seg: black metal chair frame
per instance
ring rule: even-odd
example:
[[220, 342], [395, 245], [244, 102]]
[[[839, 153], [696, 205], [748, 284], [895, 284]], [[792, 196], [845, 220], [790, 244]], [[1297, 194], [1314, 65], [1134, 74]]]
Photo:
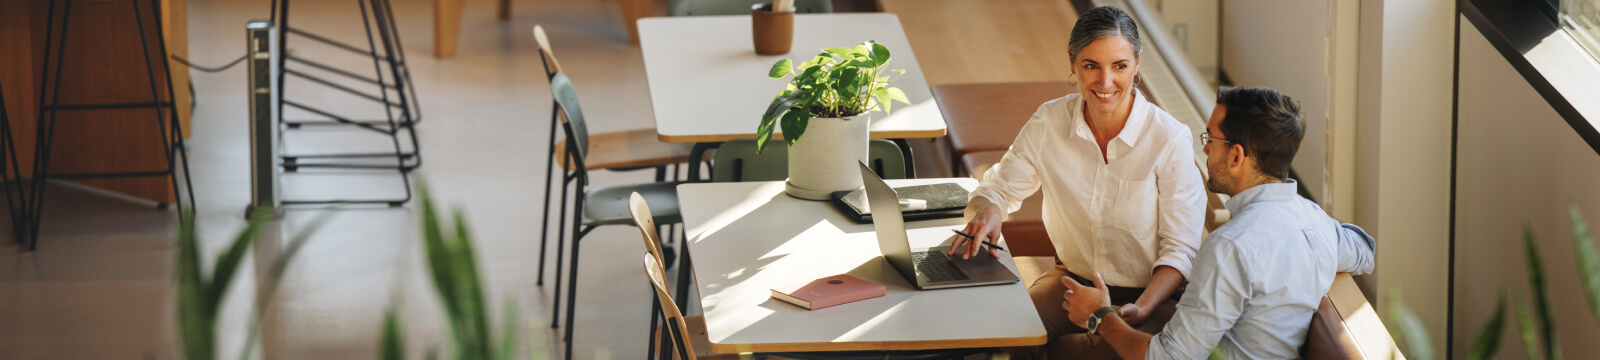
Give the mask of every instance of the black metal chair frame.
[[24, 206], [19, 206], [18, 202], [23, 201], [23, 185], [21, 181], [20, 166], [17, 161], [15, 144], [8, 112], [4, 99], [4, 91], [0, 88], [0, 152], [4, 152], [5, 157], [0, 159], [0, 186], [5, 193], [9, 214], [11, 218], [13, 235], [16, 242], [21, 246], [27, 240], [24, 227], [27, 222], [27, 218], [23, 213]]
[[[145, 28], [141, 0], [131, 0], [152, 97], [150, 102], [60, 105], [60, 84], [64, 68], [73, 0], [65, 0], [61, 10], [61, 23], [59, 29], [55, 26], [57, 1], [52, 0], [49, 4], [43, 77], [41, 81], [36, 149], [31, 184], [25, 191], [19, 187], [18, 191], [27, 197], [20, 202], [24, 210], [19, 214], [27, 220], [17, 232], [28, 239], [30, 250], [36, 250], [42, 220], [45, 190], [49, 179], [73, 179], [169, 177], [180, 211], [186, 199], [192, 209], [194, 197], [180, 121], [173, 102], [161, 100], [162, 89], [158, 83], [152, 58], [161, 59], [160, 65], [170, 76], [164, 90], [167, 99], [175, 99], [170, 78], [171, 68], [167, 61], [168, 53], [164, 36], [155, 36], [160, 51], [154, 58], [150, 52], [150, 37]], [[57, 116], [62, 111], [92, 111], [109, 109], [151, 109], [155, 112], [158, 131], [161, 135], [166, 162], [165, 168], [157, 170], [62, 174], [51, 174], [50, 169]], [[150, 8], [155, 24], [161, 24], [161, 14], [158, 1], [150, 0]], [[183, 168], [181, 186], [179, 179], [179, 167]], [[168, 204], [159, 202], [158, 208], [165, 209]], [[9, 136], [9, 126], [1, 136]], [[179, 216], [187, 216], [181, 210]]]
[[[277, 46], [279, 73], [275, 74], [279, 83], [278, 113], [283, 114], [284, 107], [290, 107], [321, 116], [330, 120], [280, 119], [284, 130], [296, 130], [311, 127], [349, 126], [388, 136], [394, 149], [390, 152], [370, 152], [295, 154], [280, 154], [284, 173], [298, 173], [304, 169], [395, 170], [402, 180], [404, 197], [388, 199], [285, 199], [283, 205], [352, 204], [385, 204], [391, 207], [401, 206], [413, 197], [408, 174], [423, 164], [415, 126], [422, 121], [421, 109], [406, 61], [397, 26], [388, 0], [357, 0], [366, 34], [366, 49], [290, 26], [289, 18], [290, 0], [274, 0], [272, 5], [274, 22], [279, 32]], [[288, 98], [287, 75], [383, 105], [386, 119], [376, 120], [353, 119]], [[374, 78], [286, 52], [290, 34], [372, 59]], [[301, 70], [300, 65], [377, 87], [377, 95]], [[393, 164], [380, 163], [386, 158], [395, 159]], [[361, 159], [375, 159], [367, 162], [354, 162]]]

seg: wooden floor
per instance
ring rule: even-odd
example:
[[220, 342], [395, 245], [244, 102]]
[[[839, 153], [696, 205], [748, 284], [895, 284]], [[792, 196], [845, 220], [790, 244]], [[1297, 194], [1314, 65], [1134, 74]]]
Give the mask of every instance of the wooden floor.
[[[561, 342], [548, 326], [552, 286], [535, 286], [544, 168], [542, 144], [549, 134], [550, 95], [529, 29], [536, 23], [545, 26], [581, 96], [593, 132], [653, 127], [640, 49], [629, 44], [616, 0], [518, 0], [511, 20], [497, 21], [493, 1], [467, 1], [458, 56], [447, 60], [432, 59], [432, 0], [393, 0], [425, 119], [419, 126], [426, 163], [421, 169], [441, 203], [462, 211], [476, 236], [479, 258], [495, 313], [512, 300], [522, 309], [523, 353], [529, 358], [557, 358]], [[48, 200], [38, 253], [21, 252], [7, 237], [0, 244], [0, 359], [179, 359], [173, 306], [173, 215], [140, 203], [71, 188], [58, 188]], [[408, 351], [413, 359], [447, 346], [436, 295], [424, 276], [414, 202], [403, 208], [292, 209], [275, 229], [278, 234], [294, 233], [316, 218], [331, 218], [292, 266], [267, 315], [260, 350], [264, 359], [326, 359], [375, 358], [384, 308], [397, 301], [406, 324]], [[1054, 7], [1043, 1], [846, 1], [835, 2], [841, 12], [883, 7], [899, 14], [930, 83], [1059, 80], [1065, 74], [1052, 65], [1064, 63], [1066, 28], [1073, 22], [1065, 1]], [[195, 73], [196, 106], [190, 155], [205, 255], [212, 258], [241, 226], [249, 188], [244, 67], [217, 73]], [[650, 291], [637, 264], [640, 240], [634, 228], [615, 226], [596, 229], [585, 239], [575, 359], [640, 359], [645, 354]], [[243, 54], [244, 22], [269, 16], [266, 0], [189, 0], [190, 61], [207, 65], [223, 64]], [[299, 27], [349, 42], [363, 41], [355, 0], [294, 2], [293, 19]], [[257, 265], [248, 263], [222, 310], [220, 346], [231, 359], [242, 346]], [[290, 196], [341, 194], [389, 196], [396, 186], [392, 176], [302, 178], [286, 184]], [[296, 147], [341, 148], [365, 145], [343, 131], [324, 131], [295, 142]], [[651, 172], [599, 172], [592, 178], [596, 186], [652, 181]], [[299, 55], [325, 59], [343, 53], [303, 41], [290, 47]], [[921, 176], [940, 176], [934, 151], [923, 146], [917, 155]], [[361, 116], [375, 110], [327, 98], [334, 110]], [[298, 84], [308, 97], [335, 93]], [[333, 63], [360, 67], [360, 59], [329, 59]], [[1023, 26], [1045, 29], [1031, 34]]]

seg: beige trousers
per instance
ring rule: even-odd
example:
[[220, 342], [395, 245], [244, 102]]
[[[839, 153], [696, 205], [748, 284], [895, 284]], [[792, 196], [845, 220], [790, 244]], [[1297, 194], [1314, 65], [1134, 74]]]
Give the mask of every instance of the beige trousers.
[[[1065, 275], [1086, 286], [1092, 286], [1092, 282], [1070, 273], [1064, 266], [1059, 265], [1044, 273], [1029, 286], [1028, 291], [1034, 305], [1046, 329], [1049, 339], [1046, 345], [1006, 349], [1014, 359], [1049, 359], [1053, 360], [1076, 359], [1117, 359], [1118, 357], [1108, 343], [1102, 341], [1098, 336], [1087, 334], [1086, 330], [1069, 321], [1067, 310], [1063, 308], [1063, 295], [1067, 289], [1059, 280]], [[1179, 292], [1159, 305], [1147, 320], [1134, 328], [1151, 334], [1159, 332], [1175, 313]], [[1143, 292], [1144, 288], [1108, 287], [1110, 298], [1114, 306], [1136, 302]]]

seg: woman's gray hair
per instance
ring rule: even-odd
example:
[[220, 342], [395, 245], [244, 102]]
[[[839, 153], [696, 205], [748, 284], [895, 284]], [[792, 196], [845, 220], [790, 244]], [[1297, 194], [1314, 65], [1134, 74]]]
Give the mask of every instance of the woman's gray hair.
[[1079, 52], [1096, 40], [1112, 36], [1122, 36], [1131, 44], [1137, 60], [1141, 50], [1141, 44], [1137, 26], [1133, 19], [1125, 12], [1117, 8], [1109, 6], [1100, 6], [1081, 14], [1073, 27], [1068, 46], [1069, 54], [1072, 61], [1076, 61]]

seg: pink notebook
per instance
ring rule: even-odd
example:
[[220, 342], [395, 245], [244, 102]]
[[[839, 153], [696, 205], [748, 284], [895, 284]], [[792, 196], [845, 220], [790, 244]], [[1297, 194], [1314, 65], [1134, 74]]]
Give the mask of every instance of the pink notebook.
[[881, 285], [845, 274], [841, 274], [809, 281], [772, 288], [772, 297], [810, 310], [814, 310], [851, 302], [882, 296], [886, 295], [886, 288]]

